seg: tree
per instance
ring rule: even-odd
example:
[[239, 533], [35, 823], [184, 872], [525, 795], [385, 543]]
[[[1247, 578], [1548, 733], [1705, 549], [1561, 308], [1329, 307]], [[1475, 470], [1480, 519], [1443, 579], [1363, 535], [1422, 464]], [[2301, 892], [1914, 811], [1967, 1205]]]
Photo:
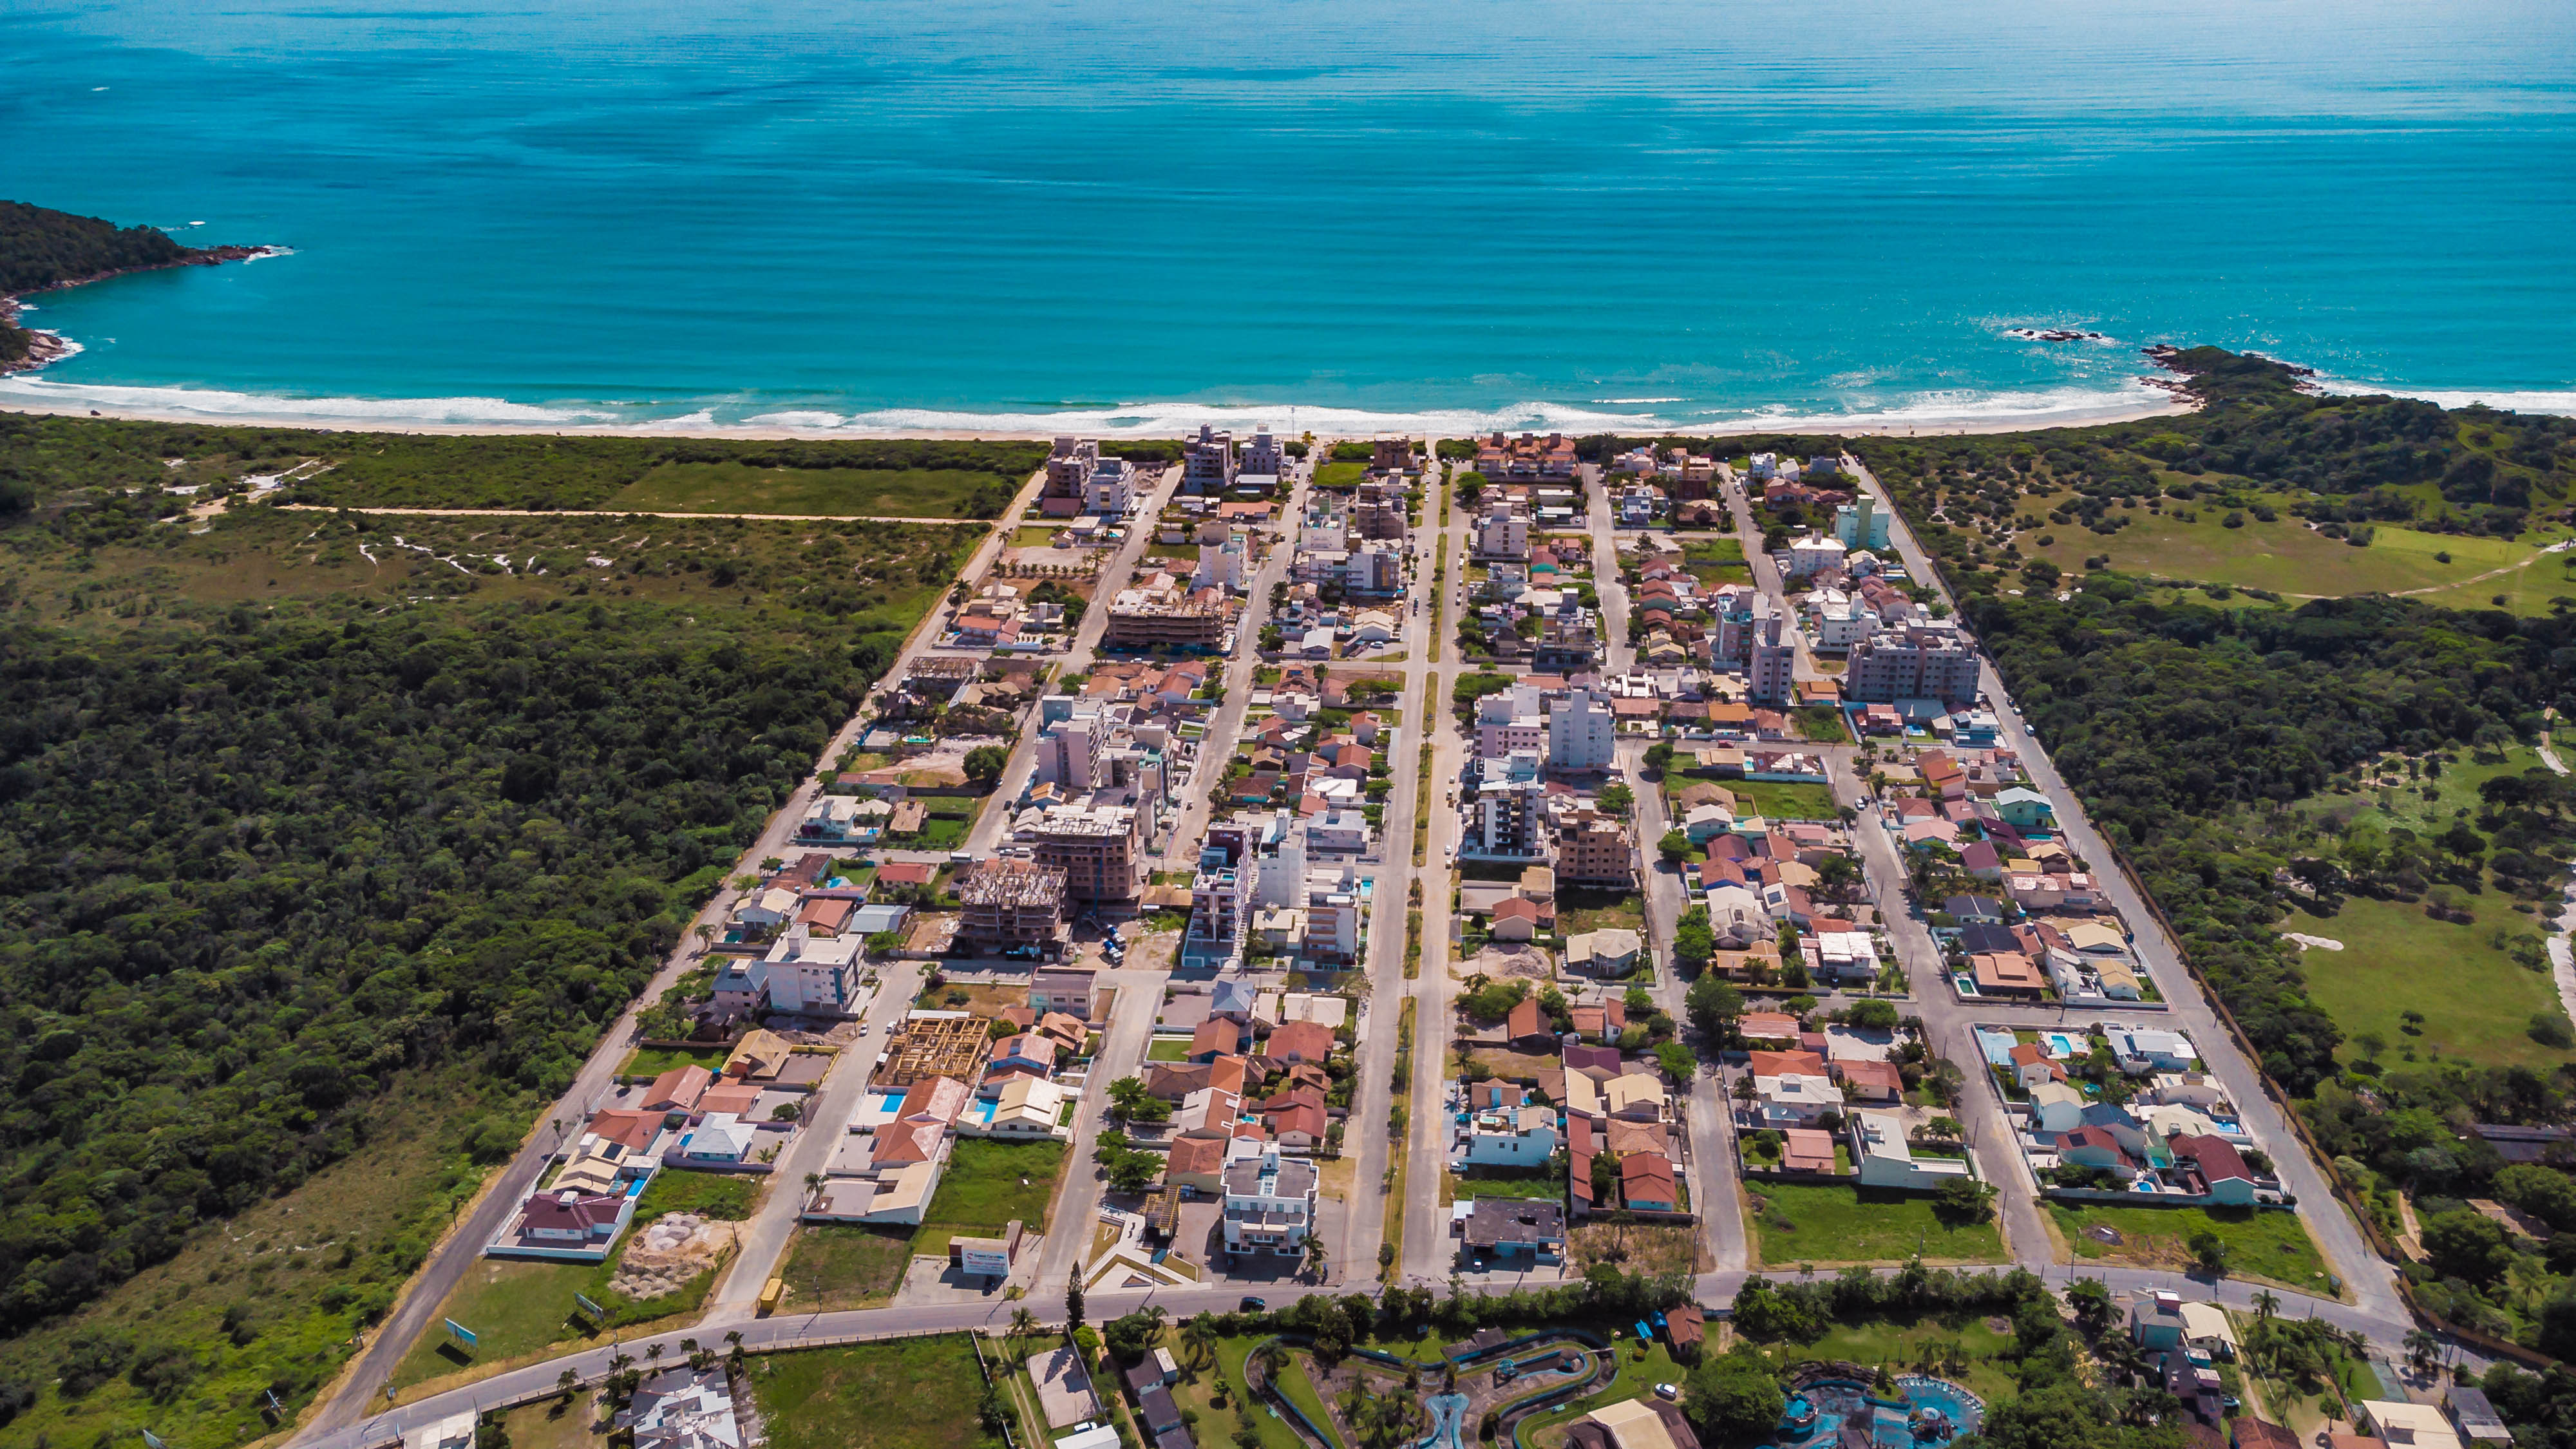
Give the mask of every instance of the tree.
[[1691, 1052], [1677, 1042], [1668, 1040], [1656, 1044], [1652, 1051], [1658, 1064], [1668, 1077], [1677, 1083], [1687, 1083], [1696, 1073], [1698, 1062]]
[[1324, 1278], [1327, 1253], [1321, 1234], [1309, 1233], [1304, 1242], [1305, 1256], [1305, 1268], [1319, 1283]]
[[964, 773], [973, 781], [989, 784], [999, 779], [1007, 764], [1008, 754], [1001, 746], [986, 745], [973, 748], [966, 753], [963, 763]]
[[2258, 1322], [2269, 1321], [2277, 1311], [2280, 1301], [2277, 1296], [2268, 1290], [2261, 1290], [2254, 1296], [2253, 1303], [2257, 1313]]
[[2471, 1209], [2434, 1214], [2421, 1219], [2421, 1241], [2435, 1271], [2476, 1284], [2493, 1282], [2511, 1268], [2516, 1257], [2503, 1227]]
[[2197, 1265], [2202, 1271], [2214, 1277], [2226, 1275], [2228, 1246], [2225, 1239], [2214, 1231], [2204, 1229], [2190, 1235], [2187, 1242]]
[[1854, 1027], [1866, 1030], [1893, 1031], [1898, 1023], [1898, 1011], [1893, 1003], [1881, 999], [1871, 998], [1854, 1003], [1845, 1013], [1846, 1022]]
[[1646, 748], [1643, 758], [1644, 764], [1650, 769], [1661, 772], [1667, 768], [1675, 752], [1673, 746], [1668, 743], [1658, 742]]
[[1666, 832], [1658, 841], [1657, 850], [1662, 859], [1671, 863], [1678, 863], [1691, 855], [1692, 843], [1684, 832], [1676, 828]]
[[1065, 1300], [1066, 1321], [1065, 1330], [1069, 1336], [1083, 1325], [1084, 1296], [1078, 1278], [1068, 1283]]
[[1691, 984], [1685, 999], [1685, 1011], [1695, 1029], [1712, 1042], [1723, 1044], [1728, 1040], [1734, 1024], [1744, 1013], [1744, 997], [1735, 987], [1714, 974], [1703, 974]]
[[1965, 1176], [1948, 1179], [1933, 1193], [1933, 1210], [1937, 1218], [1956, 1226], [1971, 1225], [1988, 1221], [1992, 1216], [1993, 1189], [1985, 1183]]
[[1600, 808], [1611, 815], [1625, 817], [1634, 805], [1634, 795], [1630, 788], [1622, 782], [1612, 781], [1602, 787], [1596, 797]]
[[1715, 953], [1715, 938], [1707, 906], [1693, 905], [1682, 912], [1677, 920], [1674, 933], [1673, 952], [1677, 964], [1692, 972], [1698, 972]]
[[1776, 1378], [1757, 1352], [1741, 1345], [1724, 1355], [1712, 1357], [1691, 1368], [1685, 1378], [1682, 1410], [1705, 1443], [1752, 1443], [1769, 1435], [1779, 1424], [1786, 1403]]
[[2098, 1279], [2078, 1279], [2069, 1285], [2067, 1296], [2079, 1325], [2088, 1336], [2097, 1336], [2105, 1332], [2114, 1321], [2115, 1309], [2108, 1287]]
[[1183, 1323], [1180, 1332], [1180, 1339], [1187, 1361], [1196, 1368], [1214, 1364], [1219, 1337], [1212, 1314], [1203, 1310]]

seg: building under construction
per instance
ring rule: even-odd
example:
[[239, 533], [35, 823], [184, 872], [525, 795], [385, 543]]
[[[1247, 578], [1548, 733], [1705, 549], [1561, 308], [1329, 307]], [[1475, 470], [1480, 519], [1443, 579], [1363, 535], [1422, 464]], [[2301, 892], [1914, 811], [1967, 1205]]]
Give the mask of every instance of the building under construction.
[[888, 1042], [884, 1062], [870, 1077], [871, 1088], [906, 1089], [929, 1078], [946, 1077], [973, 1086], [980, 1076], [990, 1042], [990, 1022], [985, 1018], [958, 1011], [913, 1011]]
[[992, 951], [1054, 942], [1061, 933], [1069, 877], [1065, 870], [1024, 860], [996, 859], [983, 863], [955, 887], [963, 909], [955, 938], [973, 950]]

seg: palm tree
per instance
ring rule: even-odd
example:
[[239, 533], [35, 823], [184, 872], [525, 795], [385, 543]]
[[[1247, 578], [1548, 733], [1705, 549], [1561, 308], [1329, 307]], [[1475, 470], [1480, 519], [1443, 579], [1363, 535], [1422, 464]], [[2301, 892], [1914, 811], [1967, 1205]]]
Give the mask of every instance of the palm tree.
[[2429, 1332], [2419, 1327], [2408, 1332], [2404, 1339], [2404, 1345], [2410, 1365], [2420, 1374], [2430, 1375], [2440, 1352], [2439, 1341]]
[[2270, 1319], [2279, 1308], [2279, 1300], [2274, 1294], [2267, 1290], [2256, 1294], [2253, 1301], [2259, 1321]]
[[820, 1189], [826, 1179], [822, 1173], [810, 1172], [804, 1175], [804, 1185], [809, 1203], [819, 1198]]
[[1267, 1339], [1255, 1349], [1248, 1359], [1247, 1370], [1257, 1368], [1259, 1381], [1268, 1382], [1285, 1362], [1287, 1357], [1285, 1349], [1274, 1339]]
[[1211, 1312], [1203, 1310], [1184, 1323], [1180, 1331], [1180, 1340], [1188, 1360], [1195, 1367], [1213, 1363], [1218, 1339]]
[[1010, 1320], [1007, 1335], [1016, 1348], [1019, 1342], [1035, 1335], [1038, 1327], [1033, 1311], [1024, 1305], [1013, 1309]]
[[645, 1357], [648, 1363], [658, 1361], [664, 1351], [664, 1347], [660, 1342], [649, 1344], [645, 1351]]
[[1310, 1234], [1305, 1240], [1306, 1270], [1314, 1275], [1318, 1282], [1323, 1281], [1327, 1252], [1320, 1236]]

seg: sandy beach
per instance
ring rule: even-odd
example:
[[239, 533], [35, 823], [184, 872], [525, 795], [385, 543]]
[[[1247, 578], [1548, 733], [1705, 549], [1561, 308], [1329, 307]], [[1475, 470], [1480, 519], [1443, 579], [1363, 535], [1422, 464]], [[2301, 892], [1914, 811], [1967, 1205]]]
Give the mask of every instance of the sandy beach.
[[[1070, 422], [1060, 428], [893, 428], [647, 423], [636, 424], [538, 425], [497, 422], [455, 423], [392, 419], [323, 420], [289, 414], [228, 413], [213, 415], [178, 409], [65, 406], [0, 395], [0, 413], [305, 430], [435, 435], [528, 435], [689, 438], [762, 441], [891, 438], [951, 440], [1045, 440], [1066, 432], [1145, 438], [1176, 435], [1173, 429], [1148, 429], [1122, 434]], [[2196, 406], [2179, 399], [2100, 409], [2039, 414], [1940, 418], [1785, 418], [1756, 426], [1736, 424], [1675, 427], [1586, 428], [1581, 431], [1644, 435], [1724, 437], [1768, 433], [1856, 436], [1932, 436], [2009, 433], [2095, 426], [2190, 413]], [[1311, 430], [1319, 438], [1366, 437], [1378, 432], [1433, 430], [1389, 427], [1383, 429]], [[1283, 406], [1276, 410], [1283, 419], [1296, 410]]]

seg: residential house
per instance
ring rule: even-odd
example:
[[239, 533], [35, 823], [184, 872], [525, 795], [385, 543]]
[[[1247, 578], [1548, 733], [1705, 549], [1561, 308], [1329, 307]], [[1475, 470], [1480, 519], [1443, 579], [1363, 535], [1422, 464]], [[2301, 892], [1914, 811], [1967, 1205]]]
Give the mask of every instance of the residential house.
[[1462, 1239], [1471, 1253], [1501, 1257], [1526, 1257], [1542, 1262], [1555, 1262], [1562, 1256], [1566, 1241], [1563, 1209], [1553, 1202], [1516, 1198], [1478, 1197], [1465, 1217]]
[[1920, 1190], [1939, 1187], [1950, 1181], [1975, 1178], [1973, 1168], [1964, 1157], [1916, 1156], [1909, 1144], [1903, 1118], [1893, 1112], [1865, 1111], [1853, 1113], [1848, 1124], [1849, 1140], [1862, 1186]]
[[1284, 1157], [1275, 1145], [1229, 1161], [1225, 1169], [1222, 1217], [1224, 1246], [1228, 1253], [1302, 1257], [1306, 1240], [1314, 1228], [1319, 1181], [1315, 1164]]
[[1639, 1211], [1678, 1211], [1679, 1195], [1673, 1164], [1660, 1154], [1640, 1153], [1620, 1158], [1622, 1203], [1627, 1209]]

